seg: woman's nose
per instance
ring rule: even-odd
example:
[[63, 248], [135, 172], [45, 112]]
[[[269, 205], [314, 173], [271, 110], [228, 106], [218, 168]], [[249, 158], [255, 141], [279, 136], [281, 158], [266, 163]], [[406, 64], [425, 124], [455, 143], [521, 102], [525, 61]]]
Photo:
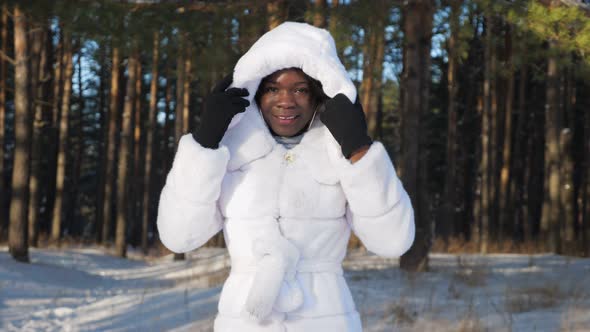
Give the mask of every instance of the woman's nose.
[[283, 107], [291, 107], [295, 105], [295, 100], [294, 95], [291, 91], [285, 90], [281, 90], [283, 91], [279, 91], [278, 100], [278, 106]]

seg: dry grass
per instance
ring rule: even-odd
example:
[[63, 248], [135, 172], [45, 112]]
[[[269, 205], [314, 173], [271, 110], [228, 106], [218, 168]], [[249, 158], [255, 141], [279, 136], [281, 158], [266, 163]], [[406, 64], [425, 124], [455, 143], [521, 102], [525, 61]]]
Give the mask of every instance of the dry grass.
[[480, 287], [486, 285], [486, 280], [490, 273], [489, 268], [484, 264], [477, 264], [468, 262], [461, 258], [461, 256], [457, 256], [457, 269], [453, 273], [451, 281], [454, 282], [459, 282], [470, 287]]
[[543, 287], [533, 287], [521, 289], [515, 289], [507, 288], [505, 295], [505, 310], [510, 313], [520, 313], [533, 311], [538, 309], [542, 309], [556, 306], [565, 296], [560, 290], [558, 285], [554, 284], [550, 284]]
[[486, 330], [481, 321], [476, 311], [474, 303], [472, 298], [466, 311], [462, 319], [458, 322], [457, 331], [460, 332], [478, 332]]
[[[542, 253], [547, 252], [544, 243], [534, 241], [522, 243], [510, 240], [506, 240], [501, 242], [490, 242], [488, 245], [487, 253], [505, 253], [528, 254]], [[434, 240], [431, 252], [456, 254], [463, 253], [481, 253], [479, 246], [473, 241], [466, 241], [465, 239], [458, 237], [453, 237], [446, 243], [441, 238], [437, 238]]]
[[393, 319], [393, 323], [397, 326], [398, 325], [411, 325], [415, 323], [417, 316], [417, 312], [408, 309], [408, 305], [401, 303], [391, 303], [385, 311], [386, 312], [386, 316], [390, 315]]

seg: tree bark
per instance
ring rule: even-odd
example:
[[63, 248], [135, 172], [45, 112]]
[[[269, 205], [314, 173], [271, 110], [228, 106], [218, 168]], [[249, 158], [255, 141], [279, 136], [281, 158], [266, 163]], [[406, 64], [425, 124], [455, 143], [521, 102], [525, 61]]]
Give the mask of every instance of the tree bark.
[[180, 39], [176, 65], [176, 79], [176, 95], [175, 128], [175, 141], [177, 145], [184, 131], [184, 91], [186, 75], [185, 68], [185, 59], [184, 52], [185, 36], [180, 32], [179, 37]]
[[130, 180], [129, 173], [129, 162], [132, 139], [132, 118], [133, 108], [135, 100], [138, 59], [137, 49], [132, 54], [128, 59], [128, 79], [127, 83], [124, 107], [122, 117], [122, 122], [117, 179], [117, 192], [116, 194], [118, 205], [116, 216], [116, 238], [115, 242], [116, 250], [116, 255], [120, 257], [126, 257], [127, 250], [127, 241], [126, 236], [129, 199]]
[[457, 99], [458, 87], [457, 76], [459, 32], [460, 26], [459, 18], [463, 0], [453, 0], [450, 2], [451, 10], [450, 24], [451, 32], [448, 42], [448, 66], [447, 79], [448, 101], [447, 136], [446, 156], [447, 164], [443, 201], [443, 211], [442, 218], [439, 229], [444, 242], [445, 250], [448, 245], [449, 236], [455, 234], [454, 225], [456, 201], [456, 180], [457, 152], [456, 148], [457, 144]]
[[429, 108], [430, 82], [430, 54], [434, 3], [429, 0], [419, 0], [405, 3], [404, 8], [404, 31], [405, 35], [403, 81], [404, 86], [403, 93], [403, 149], [404, 153], [403, 168], [403, 176], [404, 186], [412, 200], [415, 214], [416, 236], [414, 243], [408, 252], [401, 257], [400, 265], [403, 269], [411, 271], [424, 271], [428, 269], [428, 254], [431, 244], [431, 224], [428, 201], [426, 195], [426, 185], [428, 181], [426, 177], [427, 161], [425, 146], [426, 127], [423, 122], [423, 117]]
[[[77, 55], [77, 61], [76, 65], [77, 69], [78, 93], [77, 108], [73, 114], [76, 120], [70, 125], [74, 126], [71, 132], [75, 139], [70, 141], [71, 147], [74, 151], [74, 157], [72, 161], [72, 172], [70, 182], [70, 189], [67, 191], [69, 199], [69, 205], [66, 214], [66, 228], [70, 234], [80, 234], [80, 224], [75, 222], [79, 204], [79, 188], [81, 172], [81, 166], [83, 162], [83, 153], [85, 149], [84, 145], [83, 128], [83, 112], [85, 105], [83, 93], [81, 53]], [[79, 39], [76, 43], [79, 44]]]
[[[169, 67], [166, 71], [165, 101], [165, 116], [163, 138], [165, 156], [162, 160], [163, 165], [162, 166], [165, 174], [169, 171], [173, 158], [173, 150], [170, 146], [175, 146], [176, 142], [175, 143], [174, 139], [171, 145], [170, 139], [173, 132], [173, 128], [174, 124], [172, 120], [172, 116], [175, 111], [172, 106], [173, 94], [173, 81], [171, 75]], [[165, 183], [165, 176], [162, 179], [162, 188]]]
[[512, 181], [511, 167], [512, 163], [512, 153], [513, 139], [512, 135], [513, 127], [513, 107], [515, 80], [514, 74], [515, 68], [514, 68], [511, 25], [506, 33], [506, 51], [508, 54], [507, 62], [508, 76], [506, 91], [504, 132], [504, 136], [502, 152], [502, 163], [500, 175], [500, 192], [498, 197], [500, 205], [499, 212], [499, 235], [501, 239], [505, 230], [503, 225], [510, 225], [513, 221], [513, 205], [511, 204], [513, 198], [509, 189], [510, 182]]
[[47, 47], [43, 47], [51, 35], [48, 27], [44, 27], [34, 33], [32, 39], [32, 62], [34, 63], [31, 67], [32, 86], [31, 93], [35, 101], [32, 106], [34, 110], [31, 153], [31, 172], [29, 182], [29, 191], [30, 197], [28, 211], [28, 236], [29, 246], [38, 247], [38, 228], [40, 213], [40, 206], [41, 192], [40, 185], [41, 181], [42, 145], [43, 113], [46, 107], [44, 105], [47, 101], [47, 85], [46, 81], [49, 75], [48, 70]]
[[363, 49], [363, 77], [360, 89], [361, 93], [359, 97], [364, 108], [365, 115], [367, 119], [368, 133], [375, 138], [377, 123], [378, 97], [381, 89], [385, 39], [385, 29], [388, 17], [389, 9], [388, 1], [380, 0], [376, 3], [376, 11], [374, 19], [367, 25], [365, 30], [366, 34]]
[[14, 162], [12, 177], [12, 194], [10, 208], [9, 241], [9, 252], [16, 261], [29, 262], [27, 236], [27, 208], [30, 159], [30, 123], [31, 119], [30, 110], [29, 81], [30, 75], [28, 65], [27, 26], [26, 18], [19, 5], [15, 3], [13, 18], [14, 23], [15, 83], [14, 101], [15, 109], [15, 139]]
[[[5, 182], [5, 166], [4, 162], [5, 156], [5, 143], [6, 121], [6, 91], [7, 69], [7, 62], [2, 58], [0, 58], [0, 221], [0, 237], [3, 233], [8, 225], [8, 219], [6, 206], [8, 193], [7, 186]], [[7, 5], [3, 3], [1, 10], [1, 29], [0, 34], [2, 51], [6, 53], [8, 46], [8, 12]]]
[[117, 124], [119, 107], [119, 87], [120, 65], [120, 52], [118, 46], [113, 46], [112, 55], [110, 94], [109, 107], [107, 116], [108, 128], [108, 135], [106, 139], [106, 159], [105, 172], [103, 210], [103, 219], [102, 240], [103, 244], [108, 244], [111, 234], [111, 222], [113, 217], [114, 211], [112, 203], [113, 201], [113, 190], [115, 186], [115, 166], [116, 146]]
[[[585, 180], [582, 184], [583, 188], [582, 213], [582, 225], [581, 230], [582, 242], [581, 244], [584, 249], [584, 253], [586, 257], [590, 256], [590, 153], [585, 153], [584, 172], [584, 178]], [[590, 151], [590, 113], [586, 111], [584, 113], [584, 141], [585, 151]]]
[[326, 0], [314, 0], [314, 4], [313, 9], [314, 7], [313, 18], [313, 25], [320, 28], [325, 28], [327, 27], [326, 20]]
[[61, 109], [61, 104], [63, 92], [63, 73], [64, 69], [63, 58], [63, 53], [64, 35], [62, 25], [57, 25], [56, 34], [59, 34], [58, 38], [58, 42], [55, 48], [54, 55], [54, 60], [55, 64], [53, 72], [51, 108], [51, 113], [48, 120], [49, 124], [48, 163], [47, 171], [48, 177], [47, 181], [46, 208], [44, 212], [43, 220], [53, 222], [53, 213], [55, 208], [56, 192], [57, 159], [59, 143], [59, 128]]
[[574, 202], [575, 198], [574, 193], [574, 162], [572, 156], [572, 147], [573, 131], [568, 128], [564, 128], [560, 133], [560, 145], [561, 161], [560, 170], [561, 174], [560, 179], [560, 200], [563, 222], [563, 226], [559, 235], [561, 243], [561, 250], [564, 254], [573, 255], [577, 254], [575, 231], [575, 225]]
[[499, 139], [500, 135], [500, 113], [498, 92], [498, 61], [496, 35], [499, 31], [498, 27], [500, 23], [494, 12], [490, 8], [490, 12], [486, 19], [486, 24], [489, 24], [489, 40], [485, 41], [489, 44], [490, 49], [489, 60], [490, 69], [488, 78], [489, 84], [489, 101], [490, 105], [489, 120], [490, 125], [489, 138], [489, 161], [488, 165], [489, 171], [489, 182], [488, 187], [489, 203], [489, 207], [488, 211], [489, 219], [486, 232], [486, 238], [489, 243], [490, 238], [497, 241], [499, 239], [498, 234], [498, 216], [499, 200], [498, 193], [499, 183], [500, 157], [501, 155]]
[[106, 68], [108, 49], [109, 48], [103, 47], [100, 52], [99, 58], [100, 70], [99, 68], [98, 105], [98, 111], [100, 115], [100, 143], [101, 141], [99, 152], [100, 153], [98, 158], [99, 162], [97, 173], [96, 200], [95, 211], [95, 225], [94, 229], [95, 240], [98, 244], [102, 244], [102, 233], [104, 222], [104, 213], [103, 209], [104, 205], [105, 177], [107, 159], [108, 133], [108, 109], [105, 111], [106, 103], [105, 93], [107, 88], [107, 72]]
[[493, 52], [494, 45], [493, 38], [494, 29], [491, 13], [486, 14], [485, 40], [484, 57], [484, 76], [482, 120], [481, 149], [480, 174], [481, 179], [480, 183], [481, 201], [480, 209], [481, 227], [479, 236], [480, 240], [480, 252], [485, 255], [488, 250], [488, 244], [490, 232], [490, 222], [493, 221], [492, 214], [493, 203], [494, 167], [494, 160], [493, 155], [496, 153], [494, 141], [495, 137], [493, 133], [495, 128], [493, 122], [495, 110], [492, 93], [495, 85], [493, 82], [495, 58]]
[[[525, 158], [526, 144], [528, 133], [526, 132], [529, 116], [526, 106], [526, 85], [528, 77], [527, 64], [521, 64], [518, 93], [518, 111], [514, 143], [514, 155], [513, 172], [513, 180], [510, 184], [510, 197], [513, 197], [513, 205], [514, 217], [510, 219], [510, 215], [507, 215], [507, 221], [514, 223], [514, 233], [521, 235], [526, 244], [532, 240], [532, 230], [528, 219], [526, 195], [525, 169], [526, 165]], [[521, 57], [524, 58], [526, 49], [522, 46], [519, 52]]]
[[135, 246], [140, 241], [141, 233], [140, 229], [142, 217], [141, 202], [140, 197], [142, 196], [143, 188], [143, 179], [141, 175], [142, 167], [142, 156], [141, 152], [142, 148], [141, 142], [142, 136], [142, 123], [143, 121], [141, 97], [142, 99], [142, 85], [141, 64], [138, 59], [136, 66], [136, 70], [134, 118], [133, 132], [134, 132], [132, 144], [134, 156], [132, 166], [133, 171], [130, 175], [130, 180], [133, 184], [130, 188], [131, 215], [129, 228], [131, 236], [131, 244]]
[[158, 99], [158, 85], [159, 73], [158, 69], [159, 55], [159, 33], [154, 31], [153, 42], [153, 49], [152, 68], [150, 88], [150, 92], [149, 111], [146, 129], [146, 150], [145, 159], [144, 182], [143, 203], [142, 226], [141, 247], [144, 254], [147, 254], [148, 248], [148, 238], [150, 222], [152, 219], [150, 205], [152, 194], [151, 187], [152, 189], [152, 157], [155, 148], [154, 141], [154, 136], [156, 128], [157, 103]]
[[[185, 48], [186, 40], [185, 35], [180, 35], [181, 41], [181, 45], [178, 51], [177, 60], [176, 100], [175, 119], [175, 142], [177, 145], [185, 129], [184, 118], [184, 109], [185, 111], [184, 102], [184, 94], [186, 77], [185, 64]], [[174, 260], [185, 260], [185, 255], [183, 254], [174, 254]]]
[[182, 105], [183, 109], [182, 114], [183, 114], [182, 127], [183, 127], [182, 134], [190, 132], [191, 128], [190, 100], [191, 84], [191, 69], [192, 65], [191, 54], [191, 47], [188, 45], [186, 45], [184, 55], [184, 64], [183, 91], [182, 99], [183, 99]]
[[68, 147], [68, 132], [69, 122], [70, 102], [72, 86], [72, 78], [73, 66], [71, 37], [69, 31], [64, 31], [63, 49], [62, 56], [62, 62], [64, 66], [63, 86], [63, 90], [60, 117], [59, 126], [59, 133], [56, 178], [55, 201], [53, 213], [51, 232], [51, 241], [53, 245], [59, 245], [61, 233], [61, 226], [63, 214], [65, 210], [66, 203], [64, 199], [65, 191], [66, 156]]
[[268, 25], [268, 29], [271, 30], [278, 26], [280, 24], [286, 19], [287, 15], [286, 5], [284, 0], [274, 0], [268, 2], [267, 5]]
[[[547, 73], [545, 127], [545, 197], [543, 205], [542, 220], [541, 227], [549, 250], [557, 253], [561, 253], [560, 228], [560, 221], [561, 217], [560, 208], [560, 194], [561, 182], [560, 171], [561, 167], [560, 134], [562, 126], [559, 98], [559, 74], [557, 61], [557, 55], [553, 54], [548, 58]], [[555, 41], [550, 41], [550, 47], [554, 52], [556, 47]]]
[[[487, 115], [484, 119], [484, 96], [480, 94], [476, 97], [476, 111], [481, 123], [481, 131], [480, 142], [481, 144], [475, 149], [480, 151], [475, 153], [480, 158], [478, 167], [474, 164], [478, 161], [473, 161], [473, 168], [478, 168], [477, 176], [474, 179], [474, 187], [478, 188], [473, 197], [473, 223], [471, 229], [471, 235], [470, 237], [476, 248], [481, 248], [482, 244], [482, 223], [483, 219], [482, 202], [483, 190], [488, 188], [484, 188], [483, 178], [483, 174], [487, 174], [487, 172], [482, 172], [482, 165], [487, 165], [487, 160], [484, 164], [482, 160], [484, 155], [483, 147], [485, 146], [486, 148], [485, 152], [487, 152], [487, 141], [489, 138], [487, 129], [484, 132], [484, 128], [488, 128], [487, 121]], [[484, 133], [486, 139], [484, 145]]]
[[[339, 0], [332, 0], [330, 4], [329, 19], [329, 21], [328, 30], [332, 32], [336, 31], [337, 28], [339, 23], [338, 10], [339, 4]], [[340, 50], [339, 46], [340, 46], [338, 42], [336, 42], [337, 46], [338, 53], [340, 56]]]
[[[565, 127], [560, 131], [561, 175], [561, 190], [560, 188], [561, 210], [563, 215], [562, 239], [562, 250], [565, 254], [572, 255], [578, 254], [578, 245], [576, 235], [578, 214], [579, 200], [579, 165], [582, 158], [576, 158], [577, 152], [575, 148], [579, 134], [580, 127], [576, 125], [577, 120], [575, 109], [576, 108], [575, 85], [573, 77], [573, 65], [570, 65], [563, 69], [562, 91], [563, 109], [565, 117]], [[574, 58], [572, 59], [572, 64], [577, 64]]]

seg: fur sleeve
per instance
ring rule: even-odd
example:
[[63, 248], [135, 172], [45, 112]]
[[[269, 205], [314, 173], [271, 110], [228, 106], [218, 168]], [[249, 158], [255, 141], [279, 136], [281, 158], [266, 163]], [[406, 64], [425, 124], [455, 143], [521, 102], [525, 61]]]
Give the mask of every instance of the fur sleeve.
[[221, 183], [225, 174], [229, 156], [228, 149], [222, 146], [215, 150], [202, 147], [189, 134], [183, 136], [179, 143], [172, 167], [167, 177], [165, 185], [161, 192], [158, 210], [157, 226], [162, 243], [173, 252], [186, 252], [197, 248], [202, 245], [223, 227], [223, 219], [217, 205], [221, 189]]
[[411, 202], [396, 173], [393, 165], [385, 149], [381, 143], [375, 141], [364, 156], [354, 164], [343, 158], [337, 161], [337, 167], [342, 187], [348, 201], [347, 219], [355, 233], [369, 250], [381, 256], [398, 257], [408, 250], [413, 242], [415, 230], [413, 209]]

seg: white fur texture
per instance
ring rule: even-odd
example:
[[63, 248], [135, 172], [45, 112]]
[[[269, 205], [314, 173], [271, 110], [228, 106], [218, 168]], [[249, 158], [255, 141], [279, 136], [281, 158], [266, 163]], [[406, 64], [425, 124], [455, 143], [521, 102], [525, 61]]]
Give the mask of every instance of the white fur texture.
[[[339, 268], [345, 254], [351, 227], [369, 250], [384, 256], [398, 256], [408, 249], [414, 239], [414, 223], [411, 203], [383, 146], [376, 141], [361, 160], [353, 165], [342, 156], [337, 142], [317, 117], [298, 145], [288, 151], [274, 140], [253, 102], [245, 112], [235, 117], [217, 150], [205, 149], [187, 135], [181, 140], [176, 157], [160, 199], [158, 226], [163, 243], [173, 251], [186, 251], [196, 248], [222, 228], [232, 261], [232, 272], [222, 288], [215, 331], [361, 331], [361, 324], [349, 290]], [[266, 34], [239, 60], [234, 73], [234, 86], [248, 88], [252, 100], [261, 78], [275, 71], [290, 67], [300, 67], [309, 75], [321, 81], [329, 97], [341, 92], [354, 101], [357, 92], [337, 57], [333, 41], [328, 32], [303, 23], [285, 23]]]
[[[249, 92], [248, 100], [252, 101], [261, 80], [265, 77], [278, 70], [292, 67], [301, 68], [305, 73], [321, 82], [324, 91], [330, 98], [339, 93], [344, 93], [353, 103], [356, 98], [357, 92], [344, 67], [338, 58], [334, 41], [327, 30], [317, 28], [305, 23], [285, 22], [267, 33], [257, 40], [247, 53], [241, 57], [235, 67], [232, 86], [246, 88]], [[230, 128], [240, 121], [242, 114], [237, 114], [230, 125]]]

